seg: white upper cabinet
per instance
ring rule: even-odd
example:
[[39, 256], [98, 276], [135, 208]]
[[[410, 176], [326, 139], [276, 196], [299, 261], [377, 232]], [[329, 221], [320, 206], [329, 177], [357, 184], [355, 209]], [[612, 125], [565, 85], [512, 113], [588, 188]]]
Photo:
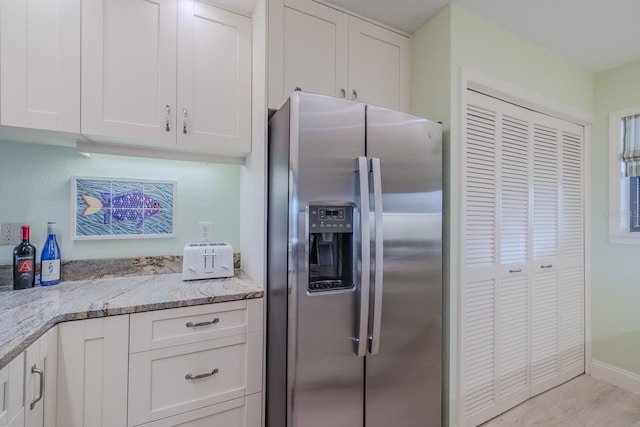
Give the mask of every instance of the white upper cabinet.
[[175, 142], [176, 96], [176, 54], [177, 0], [82, 0], [82, 133], [87, 134], [167, 142]]
[[408, 111], [410, 107], [409, 91], [410, 59], [409, 55], [410, 45], [407, 37], [354, 17], [349, 17], [349, 98], [363, 102], [383, 106], [402, 111]]
[[178, 91], [177, 96], [178, 116], [178, 143], [199, 146], [207, 146], [214, 143], [218, 149], [223, 150], [250, 152], [251, 126], [251, 19], [213, 6], [200, 1], [181, 1], [179, 9], [178, 34]]
[[80, 129], [80, 0], [1, 0], [0, 8], [0, 125], [23, 127], [78, 133]]
[[277, 0], [270, 3], [270, 33], [271, 39], [269, 49], [270, 59], [269, 108], [278, 109], [296, 87], [306, 91], [356, 100], [408, 112], [410, 105], [409, 93], [410, 41], [408, 37], [388, 29], [309, 0]]
[[244, 155], [250, 151], [251, 101], [251, 19], [202, 2], [190, 0], [82, 0], [83, 39], [82, 50], [82, 133], [92, 136], [110, 137], [204, 147], [225, 155]]
[[348, 86], [348, 15], [314, 2], [300, 2], [294, 7], [285, 6], [283, 15], [284, 25], [282, 87], [282, 102], [298, 86], [306, 91], [333, 96], [345, 96]]

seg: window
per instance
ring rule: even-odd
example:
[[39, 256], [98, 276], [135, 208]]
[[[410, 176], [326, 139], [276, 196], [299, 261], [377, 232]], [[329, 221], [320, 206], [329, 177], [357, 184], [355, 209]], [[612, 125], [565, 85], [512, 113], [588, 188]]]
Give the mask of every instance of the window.
[[608, 213], [609, 219], [609, 239], [611, 243], [640, 244], [640, 107], [615, 112], [610, 114], [610, 200]]
[[638, 204], [639, 199], [638, 195], [640, 191], [640, 177], [629, 177], [630, 207], [630, 222], [629, 226], [630, 228], [630, 232], [640, 232], [640, 207]]

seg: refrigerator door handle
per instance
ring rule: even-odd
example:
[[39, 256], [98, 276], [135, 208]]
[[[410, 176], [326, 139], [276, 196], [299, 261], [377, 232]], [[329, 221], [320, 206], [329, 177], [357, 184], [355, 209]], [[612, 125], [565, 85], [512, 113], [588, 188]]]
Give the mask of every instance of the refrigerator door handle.
[[367, 351], [369, 308], [370, 280], [370, 230], [369, 207], [369, 183], [368, 162], [366, 157], [358, 157], [356, 160], [356, 171], [358, 174], [358, 183], [360, 203], [360, 245], [359, 270], [360, 296], [359, 312], [357, 328], [357, 337], [354, 339], [356, 348], [355, 352], [358, 357], [364, 357]]
[[375, 246], [373, 308], [371, 334], [369, 338], [369, 353], [373, 355], [379, 353], [380, 341], [381, 321], [382, 307], [383, 285], [383, 213], [381, 179], [381, 167], [379, 158], [371, 158], [371, 165], [375, 223], [374, 224]]

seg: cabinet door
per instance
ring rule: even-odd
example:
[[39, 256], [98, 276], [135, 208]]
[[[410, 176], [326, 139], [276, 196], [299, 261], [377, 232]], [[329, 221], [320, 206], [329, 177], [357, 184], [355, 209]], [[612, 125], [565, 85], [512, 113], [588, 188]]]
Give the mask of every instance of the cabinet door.
[[180, 0], [178, 28], [178, 104], [177, 119], [178, 143], [206, 147], [215, 147], [217, 152], [243, 155], [250, 152], [251, 124], [251, 19], [216, 7], [200, 1]]
[[40, 427], [45, 426], [52, 427], [56, 426], [56, 412], [57, 398], [56, 394], [57, 374], [57, 352], [58, 334], [57, 326], [55, 326], [26, 349], [25, 354], [25, 427]]
[[176, 118], [176, 50], [177, 0], [82, 0], [82, 134], [176, 143], [175, 123]]
[[[354, 17], [349, 16], [349, 89], [348, 98], [406, 112], [410, 109], [409, 79], [410, 55], [410, 38]], [[314, 54], [315, 50], [312, 46], [309, 51]]]
[[283, 21], [283, 64], [281, 101], [279, 106], [286, 100], [294, 89], [298, 87], [305, 91], [327, 95], [342, 97], [346, 96], [348, 80], [348, 15], [314, 2], [295, 1], [285, 3]]
[[67, 427], [121, 427], [126, 425], [127, 419], [128, 336], [129, 322], [129, 315], [108, 317], [68, 322], [59, 325], [58, 381], [57, 389], [58, 399], [57, 425]]
[[0, 427], [24, 427], [24, 353], [21, 353], [0, 370]]
[[71, 132], [79, 132], [80, 128], [80, 0], [3, 0], [0, 4], [0, 90], [2, 94], [0, 106], [0, 124], [5, 125]]

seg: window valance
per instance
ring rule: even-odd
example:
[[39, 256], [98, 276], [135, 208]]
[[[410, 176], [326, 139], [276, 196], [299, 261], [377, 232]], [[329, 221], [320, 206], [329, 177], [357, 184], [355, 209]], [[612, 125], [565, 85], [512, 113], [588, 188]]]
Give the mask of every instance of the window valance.
[[624, 143], [622, 157], [625, 164], [625, 175], [628, 177], [640, 176], [640, 115], [635, 115], [622, 118], [623, 145]]

